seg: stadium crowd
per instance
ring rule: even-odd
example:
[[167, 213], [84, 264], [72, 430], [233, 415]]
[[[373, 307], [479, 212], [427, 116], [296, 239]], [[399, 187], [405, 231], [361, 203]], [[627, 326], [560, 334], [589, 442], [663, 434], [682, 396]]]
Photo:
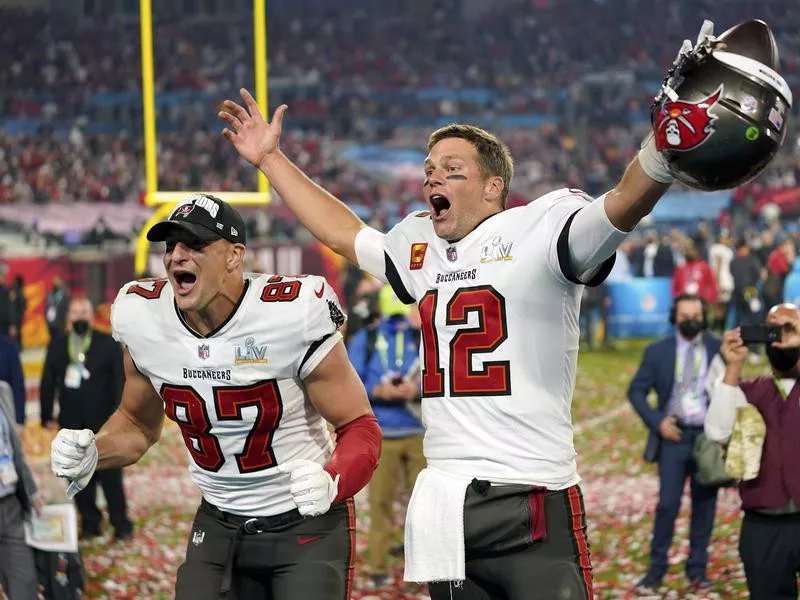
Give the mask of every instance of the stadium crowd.
[[[313, 132], [293, 126], [285, 151], [317, 179], [379, 220], [389, 221], [419, 198], [417, 184], [386, 182], [339, 157], [339, 146], [362, 139], [422, 149], [431, 124], [436, 118], [502, 115], [562, 115], [544, 124], [492, 127], [512, 149], [518, 166], [514, 190], [522, 202], [558, 186], [578, 187], [597, 195], [612, 186], [634, 154], [648, 124], [643, 120], [654, 86], [691, 21], [712, 13], [712, 7], [687, 1], [636, 9], [642, 2], [630, 0], [625, 25], [618, 27], [618, 6], [584, 0], [559, 3], [537, 0], [471, 20], [442, 8], [427, 16], [436, 27], [435, 49], [414, 14], [403, 18], [369, 19], [346, 11], [298, 20], [269, 15], [270, 78], [289, 83], [272, 92], [272, 102], [290, 101], [290, 117], [321, 117], [326, 126]], [[36, 130], [0, 133], [0, 203], [123, 202], [139, 200], [144, 186], [143, 146], [138, 127], [92, 134], [86, 100], [105, 92], [139, 92], [139, 30], [137, 20], [106, 19], [100, 28], [94, 18], [68, 24], [39, 13], [4, 8], [0, 50], [0, 118], [17, 123], [37, 118]], [[251, 82], [249, 50], [252, 35], [247, 15], [230, 17], [229, 27], [220, 27], [219, 18], [159, 19], [156, 11], [155, 40], [156, 90], [228, 93]], [[212, 103], [192, 113], [189, 107], [159, 114], [159, 126], [173, 117], [181, 122], [177, 130], [158, 132], [160, 189], [254, 189], [254, 176], [218, 139]], [[795, 11], [785, 10], [789, 3], [781, 1], [762, 6], [743, 0], [726, 4], [726, 23], [757, 14], [771, 23], [782, 48], [782, 72], [797, 91], [800, 50]], [[795, 187], [800, 171], [793, 131], [782, 158], [760, 179], [766, 188]], [[624, 95], [569, 87], [587, 75], [617, 70], [635, 74], [634, 83], [623, 86]], [[591, 107], [589, 122], [576, 125], [567, 112]], [[431, 89], [452, 90], [431, 100], [424, 92]], [[466, 93], [473, 89], [493, 90], [488, 96]], [[471, 44], [453, 43], [459, 35], [471, 39]], [[614, 125], [594, 116], [608, 113]], [[26, 53], [12, 52], [25, 41]], [[309, 87], [291, 85], [301, 81], [314, 83]], [[659, 39], [655, 47], [644, 41]]]

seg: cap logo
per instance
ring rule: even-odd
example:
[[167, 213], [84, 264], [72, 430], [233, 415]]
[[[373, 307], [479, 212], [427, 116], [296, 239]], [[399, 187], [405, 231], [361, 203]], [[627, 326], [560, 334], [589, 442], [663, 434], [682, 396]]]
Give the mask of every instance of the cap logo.
[[194, 207], [194, 204], [183, 204], [177, 208], [173, 214], [173, 218], [174, 217], [182, 216], [180, 217], [186, 218], [192, 211]]
[[238, 236], [238, 230], [233, 227], [230, 228], [231, 235], [236, 236]]

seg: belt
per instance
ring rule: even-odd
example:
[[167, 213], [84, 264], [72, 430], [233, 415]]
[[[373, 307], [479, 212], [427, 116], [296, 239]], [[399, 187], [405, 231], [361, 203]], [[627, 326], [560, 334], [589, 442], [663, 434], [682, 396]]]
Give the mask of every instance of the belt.
[[297, 508], [281, 514], [263, 517], [254, 517], [239, 515], [224, 511], [203, 499], [201, 503], [205, 509], [224, 521], [241, 527], [244, 534], [256, 534], [265, 532], [304, 519]]
[[704, 424], [698, 424], [688, 423], [681, 421], [676, 421], [677, 426], [681, 429], [686, 430], [704, 430]]
[[304, 519], [297, 509], [291, 510], [277, 515], [262, 517], [251, 517], [233, 514], [222, 510], [203, 499], [200, 507], [222, 520], [237, 526], [236, 531], [230, 545], [224, 568], [223, 576], [220, 585], [220, 594], [225, 598], [232, 587], [233, 567], [239, 542], [244, 535], [252, 535], [266, 532], [279, 527]]

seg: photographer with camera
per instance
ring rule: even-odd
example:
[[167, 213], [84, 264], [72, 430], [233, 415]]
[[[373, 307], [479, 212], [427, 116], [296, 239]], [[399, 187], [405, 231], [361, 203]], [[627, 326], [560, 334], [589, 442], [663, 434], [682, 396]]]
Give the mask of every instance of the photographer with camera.
[[[757, 408], [765, 423], [766, 430], [757, 477], [739, 484], [744, 516], [741, 528], [739, 548], [751, 598], [755, 600], [797, 599], [798, 595], [797, 577], [800, 570], [800, 448], [796, 438], [800, 425], [800, 386], [795, 385], [800, 374], [800, 310], [794, 304], [778, 304], [768, 311], [766, 323], [733, 329], [724, 334], [721, 352], [726, 362], [724, 377], [713, 389], [705, 423], [706, 437], [726, 445], [732, 435], [739, 407], [751, 404]], [[747, 344], [764, 342], [773, 376], [741, 381], [741, 369], [748, 355]]]

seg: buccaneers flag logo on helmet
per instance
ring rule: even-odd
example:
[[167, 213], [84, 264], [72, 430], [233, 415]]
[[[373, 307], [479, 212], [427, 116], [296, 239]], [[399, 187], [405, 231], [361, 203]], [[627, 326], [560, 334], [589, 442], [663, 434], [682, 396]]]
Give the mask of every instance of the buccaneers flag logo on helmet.
[[713, 124], [718, 117], [710, 112], [721, 96], [723, 89], [721, 85], [714, 94], [695, 103], [679, 101], [665, 103], [657, 115], [656, 138], [656, 145], [659, 150], [690, 150], [699, 146], [707, 140], [715, 131]]

